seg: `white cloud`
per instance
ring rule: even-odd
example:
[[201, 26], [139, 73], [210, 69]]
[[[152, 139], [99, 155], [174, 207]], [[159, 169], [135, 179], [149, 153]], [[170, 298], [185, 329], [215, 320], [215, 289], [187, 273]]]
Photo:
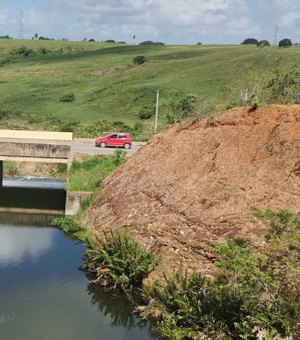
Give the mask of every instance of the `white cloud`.
[[1, 228], [0, 251], [0, 267], [2, 263], [6, 266], [8, 262], [16, 265], [22, 261], [27, 255], [33, 259], [37, 259], [39, 256], [50, 248], [53, 241], [53, 229], [50, 228], [41, 230], [42, 229], [35, 229], [34, 239], [31, 233], [28, 233], [27, 228], [17, 227], [15, 228], [11, 226], [7, 227], [3, 226]]
[[[255, 36], [271, 40], [276, 24], [280, 26], [287, 36], [290, 35], [296, 37], [295, 29], [300, 27], [300, 0], [294, 0], [141, 0], [49, 0], [42, 2], [36, 0], [23, 0], [24, 21], [24, 30], [29, 38], [36, 33], [55, 38], [67, 38], [81, 41], [84, 37], [99, 40], [112, 39], [130, 41], [135, 34], [137, 38], [136, 42], [143, 40], [154, 40], [169, 43], [178, 43], [187, 44], [199, 41], [210, 43], [238, 43], [248, 36]], [[18, 29], [18, 12], [8, 1], [4, 1], [0, 11], [0, 27], [2, 31], [6, 28], [15, 33]], [[31, 5], [26, 7], [26, 1]]]

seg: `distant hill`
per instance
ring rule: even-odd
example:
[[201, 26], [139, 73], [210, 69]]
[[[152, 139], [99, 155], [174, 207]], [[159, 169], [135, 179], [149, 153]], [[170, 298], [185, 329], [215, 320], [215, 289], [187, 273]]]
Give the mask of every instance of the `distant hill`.
[[[278, 65], [286, 68], [297, 64], [300, 50], [298, 46], [288, 49], [281, 49], [274, 47], [261, 49], [254, 46], [142, 46], [113, 43], [57, 41], [47, 40], [27, 40], [0, 39], [0, 128], [57, 129], [62, 125], [72, 126], [75, 122], [88, 123], [106, 120], [111, 122], [116, 121], [132, 126], [139, 122], [139, 128], [151, 131], [153, 124], [153, 115], [155, 110], [156, 90], [160, 90], [159, 113], [159, 129], [165, 128], [168, 123], [186, 116], [202, 116], [225, 108], [227, 103], [239, 99], [241, 90], [250, 78], [267, 75], [273, 72]], [[35, 51], [36, 55], [21, 56], [15, 53], [22, 46]], [[148, 61], [140, 65], [134, 65], [132, 61], [135, 56], [144, 56]]]

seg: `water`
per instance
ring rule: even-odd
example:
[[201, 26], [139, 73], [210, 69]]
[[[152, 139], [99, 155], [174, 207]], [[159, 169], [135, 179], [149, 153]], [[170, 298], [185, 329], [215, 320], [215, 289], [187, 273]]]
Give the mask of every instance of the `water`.
[[[0, 212], [0, 340], [100, 340], [121, 339], [127, 340], [154, 339], [149, 327], [129, 311], [127, 300], [119, 294], [114, 294], [90, 284], [84, 273], [79, 268], [86, 248], [79, 242], [66, 236], [59, 230], [49, 227], [49, 220], [54, 216], [38, 215], [30, 215], [4, 212]], [[20, 196], [16, 201], [22, 202]], [[26, 202], [26, 197], [21, 196]]]

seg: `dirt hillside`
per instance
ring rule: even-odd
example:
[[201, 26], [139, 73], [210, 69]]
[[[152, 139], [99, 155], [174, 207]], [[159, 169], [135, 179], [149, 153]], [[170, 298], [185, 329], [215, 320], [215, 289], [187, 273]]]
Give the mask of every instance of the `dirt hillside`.
[[213, 267], [210, 246], [225, 238], [240, 236], [248, 238], [257, 246], [262, 245], [266, 226], [252, 217], [251, 208], [268, 209], [288, 209], [294, 212], [300, 211], [300, 106], [276, 106], [262, 107], [251, 113], [247, 108], [239, 108], [224, 112], [212, 117], [188, 124], [174, 126], [164, 132], [157, 135], [125, 164], [106, 180], [102, 196], [97, 199], [88, 211], [86, 224], [100, 233], [113, 228], [124, 227], [134, 232], [138, 240], [146, 247], [159, 247], [161, 252], [165, 254], [161, 267], [170, 268], [182, 261], [190, 268], [195, 268], [204, 272], [210, 272]]

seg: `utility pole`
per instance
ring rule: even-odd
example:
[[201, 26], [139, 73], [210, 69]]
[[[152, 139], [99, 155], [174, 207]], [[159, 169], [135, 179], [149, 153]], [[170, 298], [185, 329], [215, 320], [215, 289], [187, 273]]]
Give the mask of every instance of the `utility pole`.
[[154, 130], [154, 134], [158, 133], [157, 132], [158, 115], [159, 97], [159, 90], [157, 90], [156, 93], [156, 104], [155, 117]]
[[20, 13], [20, 22], [19, 33], [19, 37], [20, 39], [24, 39], [24, 14], [22, 10]]
[[274, 45], [277, 45], [278, 35], [279, 29], [278, 25], [276, 25], [274, 33]]

